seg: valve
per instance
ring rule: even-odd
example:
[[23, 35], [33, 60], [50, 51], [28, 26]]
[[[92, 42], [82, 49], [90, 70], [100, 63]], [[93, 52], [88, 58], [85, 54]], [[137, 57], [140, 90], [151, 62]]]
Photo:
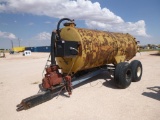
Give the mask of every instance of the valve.
[[66, 90], [70, 96], [72, 93], [72, 87], [71, 80], [71, 76], [68, 75], [64, 77], [66, 83], [65, 86]]

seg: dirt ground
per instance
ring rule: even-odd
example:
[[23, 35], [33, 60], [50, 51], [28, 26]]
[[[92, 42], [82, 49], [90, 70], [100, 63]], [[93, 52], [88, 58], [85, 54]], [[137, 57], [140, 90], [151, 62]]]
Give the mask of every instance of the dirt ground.
[[16, 105], [20, 103], [22, 99], [28, 97], [37, 93], [39, 89], [37, 84], [41, 83], [42, 77], [42, 73], [45, 64], [48, 57], [48, 53], [32, 53], [32, 55], [25, 57], [21, 55], [23, 54], [13, 55], [6, 54], [6, 58], [0, 58], [0, 119], [3, 120], [156, 120], [160, 119], [160, 56], [154, 54], [157, 52], [144, 52], [138, 55], [133, 59], [137, 59], [141, 61], [143, 66], [143, 75], [141, 81], [137, 82], [133, 82], [128, 88], [124, 89], [117, 89], [114, 84], [113, 80], [110, 80], [106, 72], [102, 73], [99, 75], [91, 79], [85, 84], [81, 85], [73, 90], [73, 94], [70, 98], [60, 95], [60, 96], [30, 109], [19, 112], [16, 111]]

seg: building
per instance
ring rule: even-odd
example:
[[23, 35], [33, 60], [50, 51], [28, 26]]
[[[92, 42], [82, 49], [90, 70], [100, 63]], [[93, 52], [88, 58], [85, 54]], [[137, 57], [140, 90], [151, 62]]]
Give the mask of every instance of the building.
[[36, 47], [26, 47], [25, 50], [30, 50], [32, 52], [50, 52], [51, 48], [50, 46], [40, 46]]

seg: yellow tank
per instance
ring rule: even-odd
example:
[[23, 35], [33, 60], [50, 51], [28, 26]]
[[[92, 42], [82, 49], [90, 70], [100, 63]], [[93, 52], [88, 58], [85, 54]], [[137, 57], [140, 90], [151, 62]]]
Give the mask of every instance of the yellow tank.
[[74, 75], [78, 70], [79, 71], [96, 67], [102, 66], [108, 64], [117, 64], [121, 62], [127, 61], [134, 57], [137, 51], [137, 43], [134, 37], [129, 34], [117, 33], [102, 31], [77, 28], [72, 24], [68, 25], [70, 26], [64, 26], [66, 27], [62, 28], [60, 34], [62, 39], [69, 41], [77, 41], [80, 43], [80, 47], [77, 50], [79, 54], [77, 56], [73, 57], [56, 57], [56, 60], [63, 73]]
[[[101, 31], [84, 29], [80, 28], [75, 28], [74, 24], [72, 19], [67, 18], [63, 18], [59, 20], [57, 26], [57, 30], [52, 32], [51, 39], [51, 49], [49, 59], [51, 56], [51, 60], [46, 60], [51, 62], [50, 66], [46, 65], [45, 69], [46, 73], [42, 80], [42, 84], [39, 85], [41, 91], [37, 94], [27, 98], [23, 99], [21, 103], [17, 105], [17, 111], [25, 110], [35, 106], [51, 99], [58, 93], [60, 94], [64, 89], [67, 91], [69, 96], [72, 94], [72, 86], [81, 85], [79, 84], [94, 76], [100, 74], [104, 70], [110, 72], [112, 66], [112, 72], [114, 72], [114, 81], [118, 88], [122, 89], [126, 88], [130, 85], [132, 81], [135, 82], [140, 81], [142, 74], [143, 69], [140, 61], [134, 59], [131, 63], [123, 62], [129, 60], [135, 56], [137, 51], [137, 43], [134, 37], [129, 34], [117, 33]], [[59, 30], [60, 24], [65, 20], [70, 21], [69, 23], [64, 23], [65, 27]], [[106, 64], [115, 64], [108, 67]], [[58, 71], [62, 68], [62, 72]], [[95, 67], [97, 69], [91, 69]]]
[[13, 46], [12, 51], [18, 52], [21, 52], [25, 50], [25, 47], [14, 47]]

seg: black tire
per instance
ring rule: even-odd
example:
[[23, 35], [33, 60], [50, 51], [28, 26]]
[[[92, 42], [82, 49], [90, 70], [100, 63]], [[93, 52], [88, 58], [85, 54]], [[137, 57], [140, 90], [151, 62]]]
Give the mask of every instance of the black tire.
[[135, 82], [142, 80], [141, 79], [143, 70], [141, 62], [137, 60], [133, 60], [130, 64], [132, 72], [132, 81]]
[[114, 76], [114, 80], [118, 88], [124, 89], [128, 87], [131, 83], [132, 79], [132, 73], [129, 63], [123, 62], [122, 62], [118, 64], [117, 65], [115, 69]]

